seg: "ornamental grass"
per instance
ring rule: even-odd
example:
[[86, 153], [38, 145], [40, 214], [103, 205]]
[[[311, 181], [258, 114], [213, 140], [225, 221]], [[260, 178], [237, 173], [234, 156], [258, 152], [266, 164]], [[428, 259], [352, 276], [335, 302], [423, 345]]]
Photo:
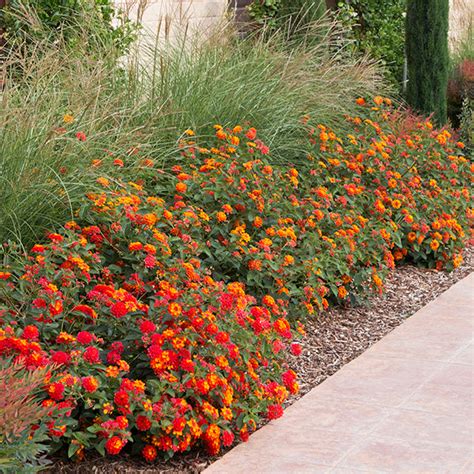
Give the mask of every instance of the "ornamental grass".
[[[307, 142], [300, 118], [307, 113], [335, 126], [339, 116], [353, 108], [353, 101], [359, 94], [371, 95], [384, 88], [378, 66], [368, 58], [354, 58], [347, 54], [347, 44], [332, 44], [338, 28], [322, 21], [311, 34], [319, 38], [318, 42], [288, 44], [284, 32], [276, 32], [271, 38], [253, 37], [237, 40], [233, 31], [224, 27], [206, 41], [178, 36], [175, 42], [157, 40], [155, 45], [132, 48], [127, 58], [118, 59], [116, 50], [92, 41], [93, 24], [74, 30], [75, 38], [62, 39], [59, 34], [52, 43], [47, 37], [16, 49], [3, 63], [4, 86], [0, 93], [0, 242], [11, 239], [29, 247], [49, 230], [72, 218], [83, 194], [95, 186], [96, 168], [89, 165], [93, 161], [108, 163], [107, 157], [111, 155], [128, 163], [119, 174], [133, 177], [142, 172], [144, 162], [166, 171], [174, 164], [176, 139], [183, 130], [190, 128], [204, 132], [217, 122], [227, 127], [245, 120], [251, 122], [272, 148], [274, 160], [285, 161], [306, 155]], [[115, 168], [103, 166], [99, 173], [114, 176]], [[75, 118], [71, 124], [63, 123], [63, 116]], [[164, 173], [161, 178], [166, 187], [168, 175]]]

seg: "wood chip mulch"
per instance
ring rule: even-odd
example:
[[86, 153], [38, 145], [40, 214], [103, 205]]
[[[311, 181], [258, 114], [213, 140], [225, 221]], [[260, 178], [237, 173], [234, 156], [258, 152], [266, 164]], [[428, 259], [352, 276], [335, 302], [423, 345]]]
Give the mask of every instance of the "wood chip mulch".
[[302, 342], [303, 351], [301, 355], [291, 361], [291, 367], [299, 374], [300, 392], [288, 402], [290, 404], [340, 369], [344, 365], [354, 359], [420, 309], [458, 281], [469, 275], [474, 269], [474, 247], [470, 246], [463, 253], [464, 263], [451, 273], [416, 267], [409, 265], [398, 267], [384, 283], [384, 295], [372, 297], [362, 305], [356, 307], [332, 308], [317, 318], [306, 322], [305, 328], [307, 333]]
[[[306, 323], [306, 335], [301, 342], [303, 350], [300, 356], [291, 360], [289, 365], [298, 373], [301, 390], [299, 394], [290, 398], [286, 405], [291, 404], [337, 371], [344, 365], [358, 356], [405, 320], [457, 282], [474, 271], [474, 247], [470, 246], [464, 250], [464, 263], [451, 274], [407, 265], [397, 268], [385, 282], [384, 295], [372, 297], [362, 305], [358, 306], [332, 308], [320, 316]], [[123, 456], [114, 460], [109, 458], [105, 459], [95, 456], [82, 463], [74, 463], [58, 461], [46, 472], [58, 474], [84, 474], [88, 473], [107, 474], [137, 473], [144, 474], [180, 474], [199, 473], [218, 458], [207, 456], [201, 452], [195, 451], [166, 461], [158, 460], [151, 466], [137, 460]]]

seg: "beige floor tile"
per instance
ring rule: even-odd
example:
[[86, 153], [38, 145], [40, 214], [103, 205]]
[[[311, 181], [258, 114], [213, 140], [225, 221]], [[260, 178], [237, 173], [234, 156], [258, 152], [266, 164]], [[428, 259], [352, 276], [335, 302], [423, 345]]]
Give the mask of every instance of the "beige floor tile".
[[378, 437], [373, 437], [364, 442], [344, 459], [337, 467], [351, 469], [351, 468], [365, 470], [371, 472], [401, 473], [405, 474], [412, 473], [434, 473], [438, 474], [447, 473], [458, 474], [469, 459], [470, 455], [469, 447], [451, 447], [441, 448], [437, 445], [421, 442], [415, 439], [408, 440], [385, 439]]
[[431, 443], [446, 447], [459, 445], [468, 447], [473, 445], [473, 435], [472, 428], [465, 417], [456, 416], [452, 414], [446, 415], [437, 415], [420, 411], [405, 409], [396, 409], [379, 424], [372, 434], [373, 438], [395, 438], [412, 442], [414, 441]]
[[467, 423], [474, 421], [473, 410], [473, 396], [472, 387], [466, 386], [449, 384], [441, 385], [437, 383], [428, 382], [421, 388], [416, 390], [412, 395], [401, 407], [402, 408], [418, 410], [423, 411], [437, 415], [451, 415], [465, 417]]

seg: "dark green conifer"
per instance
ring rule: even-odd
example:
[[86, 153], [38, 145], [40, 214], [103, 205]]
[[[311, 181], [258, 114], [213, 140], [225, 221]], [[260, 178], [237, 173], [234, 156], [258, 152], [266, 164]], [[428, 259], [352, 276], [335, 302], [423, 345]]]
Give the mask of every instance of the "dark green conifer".
[[406, 28], [406, 49], [408, 74], [407, 95], [407, 101], [416, 111], [428, 114], [434, 113], [435, 120], [441, 125], [447, 122], [447, 90], [449, 61], [448, 40], [449, 18], [449, 0], [408, 0], [407, 5]]

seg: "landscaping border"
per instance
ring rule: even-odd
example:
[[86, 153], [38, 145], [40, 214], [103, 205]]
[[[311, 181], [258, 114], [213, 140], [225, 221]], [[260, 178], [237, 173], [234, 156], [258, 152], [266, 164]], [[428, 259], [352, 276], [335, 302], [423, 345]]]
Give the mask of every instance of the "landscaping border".
[[208, 474], [243, 474], [248, 472], [269, 473], [312, 472], [372, 472], [435, 472], [441, 465], [445, 472], [472, 472], [472, 443], [473, 427], [464, 421], [473, 417], [473, 332], [474, 272], [421, 309], [411, 318], [323, 383], [314, 389], [287, 410], [286, 417], [271, 422], [252, 436], [247, 445], [239, 445], [204, 472]]
[[[292, 404], [352, 360], [356, 358], [378, 341], [439, 295], [474, 271], [474, 247], [470, 246], [464, 250], [464, 263], [453, 272], [449, 273], [407, 265], [396, 268], [385, 282], [385, 290], [383, 294], [372, 297], [362, 305], [332, 308], [318, 318], [307, 321], [306, 328], [307, 333], [302, 342], [303, 353], [291, 361], [291, 367], [301, 372], [300, 383], [301, 389], [299, 393], [288, 400], [287, 406]], [[185, 455], [168, 460], [157, 460], [153, 465], [123, 456], [118, 459], [102, 458], [98, 456], [81, 463], [58, 461], [46, 472], [58, 474], [101, 473], [105, 474], [120, 473], [161, 474], [196, 473], [201, 472], [224, 455], [224, 450], [219, 457], [212, 457], [195, 450]]]

